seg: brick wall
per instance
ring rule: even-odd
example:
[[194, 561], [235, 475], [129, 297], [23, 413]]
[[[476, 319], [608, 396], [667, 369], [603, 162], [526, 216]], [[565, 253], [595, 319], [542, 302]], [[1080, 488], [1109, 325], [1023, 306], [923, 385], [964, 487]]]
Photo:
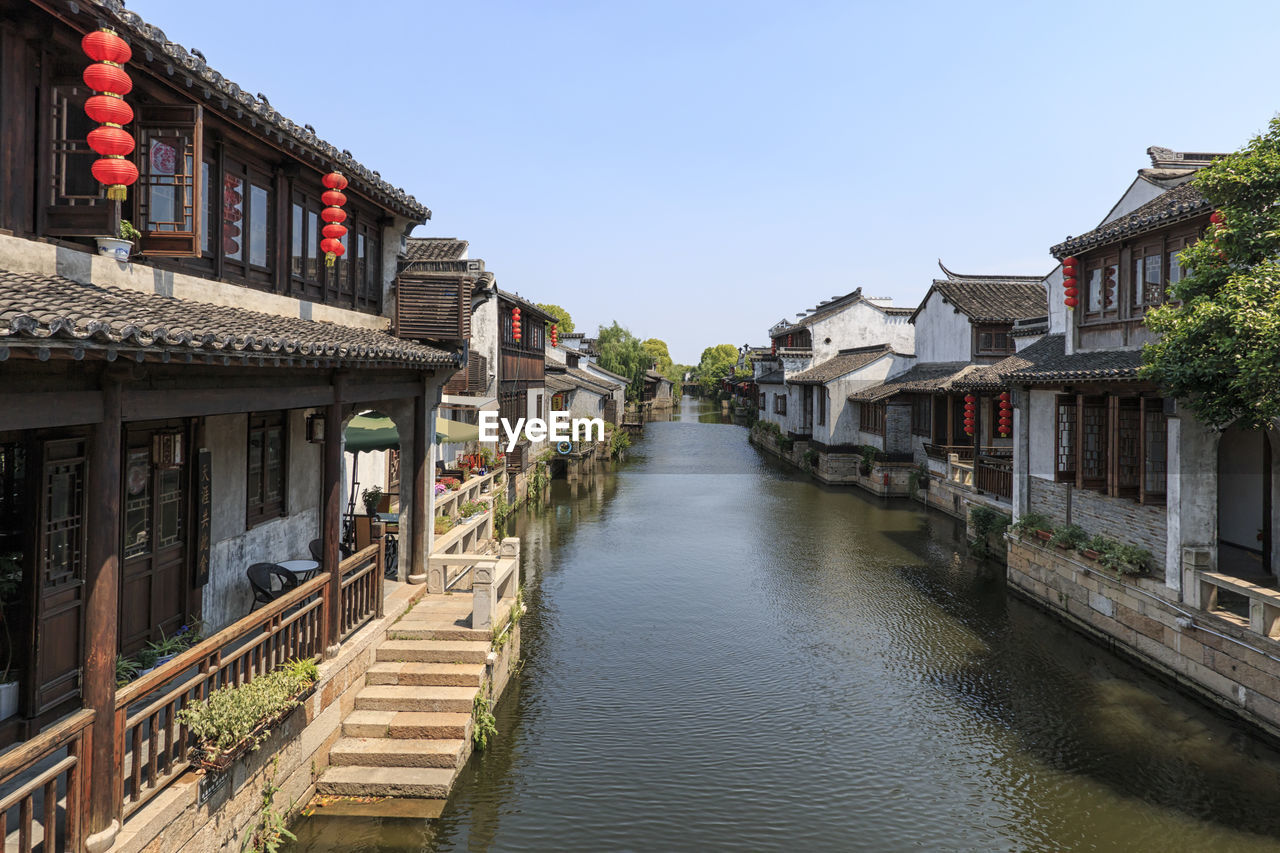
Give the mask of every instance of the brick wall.
[[1050, 481], [1032, 476], [1028, 478], [1029, 490], [1029, 511], [1046, 514], [1055, 527], [1068, 522], [1068, 499], [1070, 504], [1070, 520], [1092, 534], [1100, 534], [1121, 542], [1137, 545], [1150, 551], [1159, 567], [1164, 565], [1166, 552], [1166, 512], [1163, 506], [1142, 505], [1131, 499], [1110, 497], [1090, 490], [1075, 489], [1074, 484]]
[[1089, 634], [1108, 640], [1112, 646], [1205, 699], [1275, 735], [1280, 734], [1280, 665], [1270, 656], [1280, 656], [1280, 643], [1263, 637], [1237, 625], [1172, 600], [1177, 596], [1156, 577], [1120, 578], [1077, 555], [1010, 537], [1008, 551], [1008, 583], [1012, 589]]

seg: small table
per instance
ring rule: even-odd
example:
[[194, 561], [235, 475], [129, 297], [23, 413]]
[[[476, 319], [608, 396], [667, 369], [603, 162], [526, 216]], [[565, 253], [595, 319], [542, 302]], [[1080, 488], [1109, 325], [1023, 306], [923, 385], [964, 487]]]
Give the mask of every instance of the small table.
[[298, 559], [276, 563], [281, 567], [295, 574], [302, 581], [307, 580], [317, 572], [320, 567], [320, 563], [314, 560], [308, 559]]

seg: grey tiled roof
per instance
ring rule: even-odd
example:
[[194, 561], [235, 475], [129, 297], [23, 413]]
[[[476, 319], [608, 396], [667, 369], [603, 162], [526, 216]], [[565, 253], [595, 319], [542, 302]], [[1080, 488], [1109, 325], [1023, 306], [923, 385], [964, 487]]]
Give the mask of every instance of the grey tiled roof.
[[568, 367], [564, 373], [573, 382], [581, 387], [585, 387], [597, 393], [605, 395], [611, 394], [617, 385], [612, 385], [606, 380], [600, 377], [594, 376], [579, 368]]
[[556, 392], [561, 392], [571, 390], [578, 386], [566, 379], [564, 374], [548, 372], [545, 376], [544, 384], [547, 389]]
[[141, 351], [153, 350], [168, 357], [207, 356], [277, 360], [294, 358], [335, 360], [355, 364], [382, 364], [388, 366], [458, 366], [459, 355], [398, 338], [384, 332], [162, 296], [107, 286], [80, 283], [64, 277], [0, 271], [0, 347], [57, 347]]
[[755, 379], [756, 385], [767, 384], [773, 384], [780, 385], [784, 384], [785, 378], [785, 373], [782, 369], [778, 369], [762, 375]]
[[1113, 243], [1122, 239], [1211, 212], [1212, 206], [1194, 185], [1186, 183], [1169, 190], [1129, 213], [1077, 237], [1069, 237], [1061, 243], [1052, 247], [1051, 254], [1060, 259], [1096, 247]]
[[1090, 379], [1136, 379], [1142, 360], [1141, 350], [1108, 350], [1065, 354], [1064, 335], [1047, 335], [1018, 354], [1027, 364], [1004, 372], [1004, 378], [1014, 384], [1028, 384], [1040, 382], [1075, 381]]
[[823, 384], [867, 365], [892, 352], [891, 347], [883, 344], [841, 352], [834, 357], [808, 369], [792, 375], [788, 381], [794, 384]]
[[918, 364], [901, 374], [882, 383], [858, 390], [848, 396], [848, 400], [856, 402], [875, 402], [903, 393], [932, 393], [946, 390], [953, 379], [958, 375], [975, 366], [965, 362], [938, 363]]
[[468, 241], [455, 238], [437, 237], [430, 238], [409, 238], [406, 242], [406, 259], [411, 261], [424, 260], [459, 260], [468, 251]]
[[965, 276], [934, 281], [929, 292], [913, 314], [913, 321], [934, 291], [940, 293], [946, 303], [952, 305], [972, 321], [1007, 323], [1020, 319], [1047, 315], [1048, 308], [1046, 288], [1042, 279], [1030, 277]]
[[[367, 191], [374, 198], [395, 206], [418, 220], [428, 220], [432, 213], [412, 196], [384, 181], [379, 173], [358, 163], [349, 151], [339, 149], [318, 137], [311, 125], [299, 125], [280, 114], [261, 94], [255, 97], [208, 66], [203, 56], [195, 49], [189, 50], [169, 40], [163, 31], [145, 21], [120, 0], [85, 0], [93, 9], [92, 16], [102, 24], [114, 22], [120, 34], [132, 47], [135, 63], [144, 63], [168, 76], [171, 84], [195, 98], [247, 125], [252, 120], [264, 123], [260, 133], [274, 137], [290, 149], [299, 148], [317, 155], [325, 165], [341, 170], [355, 188]], [[74, 8], [76, 4], [58, 4]]]

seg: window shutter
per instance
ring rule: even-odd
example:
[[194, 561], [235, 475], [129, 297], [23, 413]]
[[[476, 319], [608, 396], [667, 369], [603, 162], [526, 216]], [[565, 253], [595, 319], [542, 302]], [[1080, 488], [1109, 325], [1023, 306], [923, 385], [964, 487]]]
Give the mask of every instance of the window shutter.
[[139, 106], [139, 116], [133, 128], [137, 143], [136, 153], [139, 177], [134, 189], [137, 220], [134, 225], [141, 233], [139, 252], [155, 256], [200, 257], [203, 220], [206, 204], [203, 198], [203, 181], [199, 180], [203, 149], [202, 130], [202, 108], [198, 105]]
[[1077, 454], [1076, 441], [1077, 414], [1075, 397], [1063, 395], [1057, 398], [1056, 405], [1055, 440], [1056, 480], [1074, 482], [1076, 478], [1076, 458]]
[[50, 236], [111, 236], [114, 232], [112, 226], [112, 206], [105, 198], [102, 186], [92, 177], [91, 168], [97, 156], [88, 146], [86, 134], [96, 126], [84, 112], [85, 101], [93, 93], [82, 83], [69, 78], [54, 83], [51, 87], [46, 136], [49, 148], [41, 154], [46, 158], [41, 190], [41, 233]]

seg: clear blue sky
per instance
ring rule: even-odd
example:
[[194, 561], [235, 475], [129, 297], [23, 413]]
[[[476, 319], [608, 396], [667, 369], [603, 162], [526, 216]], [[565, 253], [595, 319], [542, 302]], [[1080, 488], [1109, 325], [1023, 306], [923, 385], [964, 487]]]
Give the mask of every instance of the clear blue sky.
[[772, 322], [855, 287], [914, 306], [937, 273], [936, 258], [960, 272], [1041, 274], [1052, 266], [1048, 246], [1093, 227], [1132, 179], [1151, 144], [1187, 151], [1234, 150], [1259, 131], [1280, 107], [1275, 41], [1280, 32], [1280, 4], [1265, 2], [903, 3], [611, 2], [302, 2], [227, 0], [215, 4], [129, 0], [130, 7], [250, 92], [264, 92], [275, 107], [418, 197], [435, 215], [417, 234], [464, 237], [504, 287], [537, 301], [560, 303], [588, 331], [615, 318], [640, 336], [665, 338], [676, 360], [692, 363], [710, 343], [763, 343]]

